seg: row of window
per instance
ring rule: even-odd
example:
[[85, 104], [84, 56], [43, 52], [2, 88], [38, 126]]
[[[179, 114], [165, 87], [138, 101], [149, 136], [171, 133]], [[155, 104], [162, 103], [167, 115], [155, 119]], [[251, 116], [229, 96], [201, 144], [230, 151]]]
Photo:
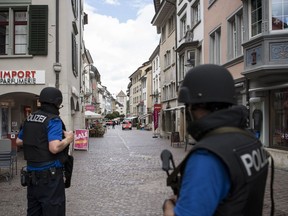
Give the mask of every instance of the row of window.
[[173, 64], [175, 63], [175, 59], [176, 53], [174, 48], [171, 50], [166, 50], [166, 53], [164, 55], [164, 69], [168, 68], [169, 67]]
[[140, 73], [136, 75], [136, 76], [132, 78], [132, 84], [133, 84], [137, 83], [140, 79], [141, 78], [141, 74]]
[[137, 86], [133, 88], [133, 94], [134, 94], [138, 93], [141, 89], [141, 87], [142, 86], [138, 85]]
[[152, 66], [152, 70], [154, 74], [159, 67], [160, 67], [159, 57], [157, 56], [153, 61]]
[[136, 104], [140, 102], [141, 100], [141, 96], [135, 96], [137, 97], [133, 97], [133, 104]]
[[[243, 55], [243, 48], [242, 46], [244, 34], [243, 13], [243, 9], [241, 9], [228, 19], [227, 31], [228, 33], [227, 59], [228, 61]], [[272, 0], [271, 5], [271, 30], [284, 30], [288, 28], [288, 0]], [[261, 33], [262, 33], [262, 0], [250, 0], [250, 10], [251, 23], [250, 21], [251, 36], [253, 37]], [[220, 27], [210, 34], [209, 48], [210, 47], [209, 55], [209, 59], [210, 63], [221, 64], [221, 27]], [[184, 56], [180, 58], [180, 70], [185, 73], [184, 64], [185, 60]], [[183, 16], [180, 20], [184, 28], [184, 24], [186, 27], [186, 15]], [[186, 29], [179, 29], [185, 33]], [[180, 71], [180, 80], [181, 80], [181, 73]], [[200, 2], [197, 6], [200, 7]], [[188, 61], [191, 58], [187, 57]]]
[[166, 39], [175, 29], [175, 16], [173, 15], [169, 18], [168, 23], [168, 32], [165, 31], [167, 31], [166, 26], [166, 25], [163, 26], [161, 30], [161, 42], [163, 43]]
[[164, 101], [168, 100], [173, 99], [177, 96], [176, 93], [176, 83], [174, 82], [170, 83], [169, 85], [165, 85], [162, 89], [161, 94], [163, 102]]
[[[243, 13], [242, 9], [233, 15], [228, 21], [228, 47], [227, 60], [233, 59], [243, 54], [243, 50], [242, 46], [244, 34]], [[288, 28], [288, 0], [271, 0], [271, 30], [284, 30]], [[262, 33], [262, 24], [263, 18], [262, 11], [262, 0], [250, 0], [250, 14], [251, 22], [250, 20], [251, 37], [255, 36]], [[221, 64], [220, 58], [221, 54], [221, 27], [220, 27], [210, 34], [210, 63]]]

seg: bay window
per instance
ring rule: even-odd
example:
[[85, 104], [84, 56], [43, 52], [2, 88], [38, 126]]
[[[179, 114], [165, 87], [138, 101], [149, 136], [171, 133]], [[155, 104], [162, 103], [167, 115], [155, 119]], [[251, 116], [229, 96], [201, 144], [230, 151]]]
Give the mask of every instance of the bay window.
[[271, 22], [272, 30], [281, 30], [288, 29], [288, 0], [272, 0], [271, 7], [272, 8], [271, 15], [272, 13]]
[[252, 37], [256, 35], [261, 33], [262, 31], [262, 0], [251, 0], [251, 35]]

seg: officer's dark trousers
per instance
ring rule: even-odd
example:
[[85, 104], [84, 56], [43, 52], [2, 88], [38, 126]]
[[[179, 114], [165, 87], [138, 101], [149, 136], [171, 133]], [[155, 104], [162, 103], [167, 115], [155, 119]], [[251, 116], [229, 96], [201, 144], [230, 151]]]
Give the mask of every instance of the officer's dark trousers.
[[57, 175], [52, 178], [44, 176], [36, 176], [30, 186], [28, 186], [27, 191], [28, 207], [27, 212], [27, 216], [65, 216], [65, 187], [62, 172], [57, 172]]

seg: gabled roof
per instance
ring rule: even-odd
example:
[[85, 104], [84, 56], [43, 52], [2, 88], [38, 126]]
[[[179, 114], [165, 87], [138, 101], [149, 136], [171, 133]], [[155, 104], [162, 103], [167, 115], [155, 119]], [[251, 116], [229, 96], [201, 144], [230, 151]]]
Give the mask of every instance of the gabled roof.
[[126, 94], [121, 90], [116, 97], [126, 97]]

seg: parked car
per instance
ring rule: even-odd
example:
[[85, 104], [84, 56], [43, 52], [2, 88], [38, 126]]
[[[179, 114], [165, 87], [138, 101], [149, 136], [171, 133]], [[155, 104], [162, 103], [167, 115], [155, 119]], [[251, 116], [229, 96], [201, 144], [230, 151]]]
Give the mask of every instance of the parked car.
[[112, 126], [113, 125], [113, 121], [109, 121], [111, 120], [107, 121], [106, 120], [106, 125], [110, 126], [111, 125]]
[[131, 121], [123, 121], [122, 124], [122, 130], [123, 130], [127, 129], [132, 130], [132, 125]]

